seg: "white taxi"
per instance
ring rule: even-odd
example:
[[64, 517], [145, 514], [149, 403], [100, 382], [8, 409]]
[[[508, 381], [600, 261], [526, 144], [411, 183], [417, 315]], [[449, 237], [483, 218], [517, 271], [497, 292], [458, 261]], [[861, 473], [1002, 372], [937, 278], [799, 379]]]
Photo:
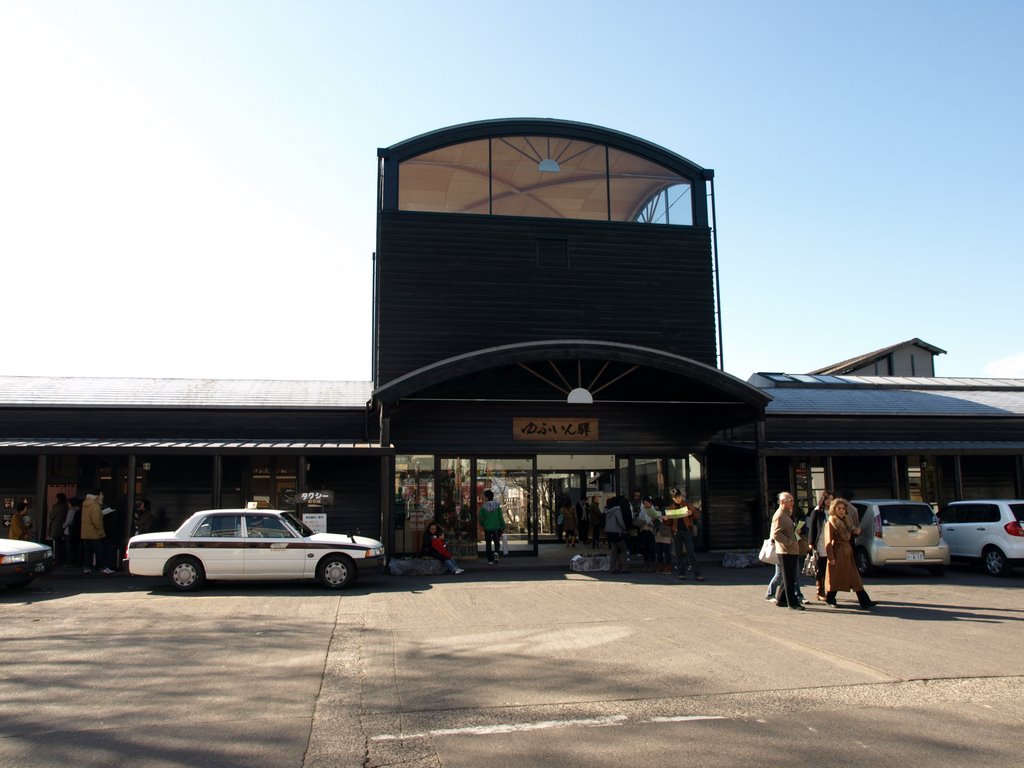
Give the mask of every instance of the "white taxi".
[[385, 549], [379, 540], [357, 535], [316, 533], [289, 512], [266, 509], [219, 509], [196, 512], [174, 532], [137, 534], [128, 541], [126, 557], [130, 573], [143, 576], [165, 576], [174, 588], [183, 591], [197, 589], [207, 580], [292, 580], [315, 579], [329, 589], [339, 589], [350, 585], [362, 572], [382, 567]]

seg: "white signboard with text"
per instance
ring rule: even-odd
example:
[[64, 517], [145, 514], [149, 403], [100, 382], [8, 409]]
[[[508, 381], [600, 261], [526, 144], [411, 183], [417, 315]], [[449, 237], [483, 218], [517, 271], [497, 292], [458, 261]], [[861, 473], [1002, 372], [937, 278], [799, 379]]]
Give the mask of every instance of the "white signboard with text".
[[315, 532], [320, 533], [327, 533], [327, 517], [326, 513], [302, 513], [302, 522]]

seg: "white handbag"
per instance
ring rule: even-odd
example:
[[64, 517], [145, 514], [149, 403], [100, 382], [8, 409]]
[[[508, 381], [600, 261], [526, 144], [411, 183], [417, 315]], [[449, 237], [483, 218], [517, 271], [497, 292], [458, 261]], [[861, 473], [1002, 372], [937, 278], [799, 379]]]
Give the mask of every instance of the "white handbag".
[[775, 549], [774, 542], [770, 537], [764, 540], [758, 555], [760, 561], [769, 564], [774, 565], [778, 564], [778, 555]]

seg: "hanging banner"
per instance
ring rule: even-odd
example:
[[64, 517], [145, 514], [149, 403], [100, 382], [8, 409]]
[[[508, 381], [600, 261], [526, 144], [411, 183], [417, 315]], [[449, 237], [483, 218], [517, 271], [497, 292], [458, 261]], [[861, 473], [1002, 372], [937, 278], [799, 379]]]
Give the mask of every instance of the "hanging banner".
[[512, 426], [513, 440], [534, 441], [586, 442], [599, 440], [599, 419], [561, 418], [538, 418], [514, 417]]

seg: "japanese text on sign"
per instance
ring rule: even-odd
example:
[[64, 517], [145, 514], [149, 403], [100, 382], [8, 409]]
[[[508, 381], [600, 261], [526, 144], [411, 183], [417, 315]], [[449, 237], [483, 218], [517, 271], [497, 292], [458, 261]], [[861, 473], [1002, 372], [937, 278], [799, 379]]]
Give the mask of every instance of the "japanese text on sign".
[[303, 503], [313, 506], [331, 505], [334, 501], [334, 492], [327, 490], [322, 490], [318, 491], [308, 491], [297, 494], [296, 502]]
[[535, 418], [515, 417], [513, 421], [513, 440], [574, 441], [599, 441], [599, 423], [597, 419], [547, 418]]

